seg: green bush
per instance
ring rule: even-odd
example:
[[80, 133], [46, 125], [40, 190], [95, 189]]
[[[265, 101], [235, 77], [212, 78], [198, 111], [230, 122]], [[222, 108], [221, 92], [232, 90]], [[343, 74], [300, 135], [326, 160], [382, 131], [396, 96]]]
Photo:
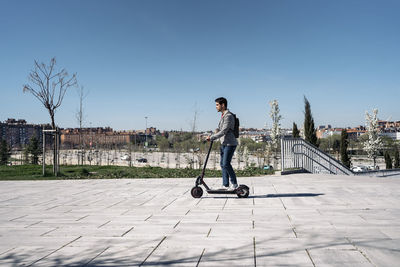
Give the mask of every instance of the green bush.
[[[47, 179], [74, 179], [91, 178], [95, 179], [110, 178], [195, 178], [201, 174], [201, 170], [197, 169], [169, 169], [158, 167], [135, 167], [113, 166], [61, 166], [61, 172], [58, 177], [54, 177], [52, 173], [52, 166], [46, 166], [46, 174], [44, 178], [42, 175], [42, 167], [38, 165], [30, 165], [0, 166], [0, 180], [24, 180]], [[250, 167], [243, 170], [236, 170], [237, 177], [256, 176], [269, 175], [274, 173], [273, 171], [260, 169], [255, 167]], [[220, 170], [213, 170], [207, 169], [205, 173], [205, 177], [221, 177], [222, 175]]]

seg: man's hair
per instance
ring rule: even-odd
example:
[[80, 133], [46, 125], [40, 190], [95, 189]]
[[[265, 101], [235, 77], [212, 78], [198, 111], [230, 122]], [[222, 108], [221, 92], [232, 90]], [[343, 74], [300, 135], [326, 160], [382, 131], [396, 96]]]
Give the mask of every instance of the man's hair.
[[215, 99], [215, 102], [220, 104], [220, 105], [224, 104], [226, 109], [228, 104], [226, 98], [222, 97], [218, 97], [220, 98]]

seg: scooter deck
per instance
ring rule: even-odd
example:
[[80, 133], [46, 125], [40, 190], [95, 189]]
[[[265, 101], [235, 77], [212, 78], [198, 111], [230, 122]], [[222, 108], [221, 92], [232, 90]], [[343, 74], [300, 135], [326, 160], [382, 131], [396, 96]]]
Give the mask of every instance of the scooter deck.
[[211, 190], [207, 190], [207, 193], [212, 194], [237, 194], [237, 190], [236, 189], [232, 190], [223, 190], [213, 189], [209, 189]]

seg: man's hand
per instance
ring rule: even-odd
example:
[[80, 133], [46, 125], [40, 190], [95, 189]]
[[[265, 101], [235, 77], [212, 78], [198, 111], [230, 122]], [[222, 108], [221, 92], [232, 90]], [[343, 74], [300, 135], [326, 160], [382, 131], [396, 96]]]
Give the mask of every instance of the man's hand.
[[208, 141], [212, 140], [211, 139], [211, 136], [207, 136], [206, 139]]

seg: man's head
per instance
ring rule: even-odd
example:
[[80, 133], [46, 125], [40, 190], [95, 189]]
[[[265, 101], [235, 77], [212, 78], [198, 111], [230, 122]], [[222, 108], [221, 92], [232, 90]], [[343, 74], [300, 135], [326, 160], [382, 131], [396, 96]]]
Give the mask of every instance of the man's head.
[[216, 108], [218, 112], [222, 112], [226, 110], [227, 109], [227, 105], [228, 105], [227, 101], [224, 97], [220, 97], [216, 99], [215, 100], [216, 104]]

